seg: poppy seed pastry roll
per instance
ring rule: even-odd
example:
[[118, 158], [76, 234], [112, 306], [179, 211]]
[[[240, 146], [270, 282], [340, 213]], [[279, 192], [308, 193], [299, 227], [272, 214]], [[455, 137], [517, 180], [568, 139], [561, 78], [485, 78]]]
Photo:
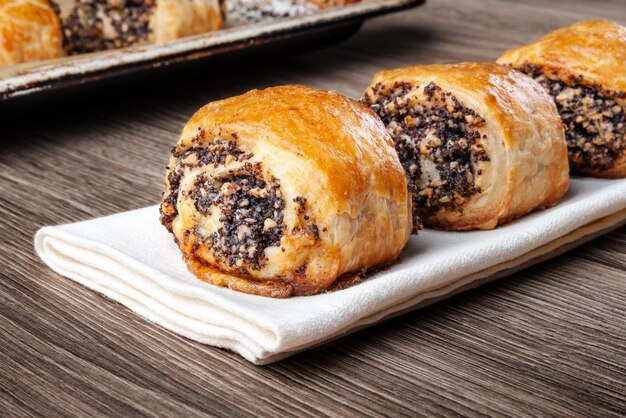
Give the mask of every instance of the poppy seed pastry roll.
[[607, 21], [593, 20], [577, 23], [555, 31], [529, 45], [506, 52], [498, 59], [499, 63], [508, 64], [536, 79], [553, 97], [565, 126], [571, 168], [573, 172], [607, 178], [626, 178], [626, 27]]
[[411, 67], [379, 72], [361, 99], [380, 116], [394, 140], [396, 149], [408, 177], [413, 199], [413, 209], [426, 226], [452, 230], [490, 229], [533, 210], [555, 205], [568, 188], [569, 181], [567, 156], [562, 124], [552, 100], [539, 84], [527, 76], [510, 68], [488, 63], [464, 63], [453, 65], [432, 65]]
[[63, 38], [60, 21], [53, 4], [47, 0], [0, 0], [0, 66], [16, 64], [24, 62], [57, 58], [63, 55]]
[[185, 126], [169, 163], [161, 209], [161, 221], [173, 235], [191, 271], [200, 279], [244, 292], [276, 297], [316, 294], [330, 288], [340, 275], [358, 272], [396, 259], [406, 244], [412, 229], [410, 198], [403, 170], [383, 124], [366, 106], [333, 92], [323, 92], [300, 86], [284, 86], [249, 92], [240, 96], [211, 103], [200, 109]]
[[70, 55], [124, 47], [139, 43], [156, 43], [216, 30], [222, 28], [223, 20], [221, 6], [218, 0], [58, 0], [62, 16], [66, 47]]

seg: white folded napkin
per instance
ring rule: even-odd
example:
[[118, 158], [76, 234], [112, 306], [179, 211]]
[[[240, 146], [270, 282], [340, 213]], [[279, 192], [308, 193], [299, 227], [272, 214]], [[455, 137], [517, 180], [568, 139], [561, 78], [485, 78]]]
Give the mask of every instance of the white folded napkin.
[[626, 180], [577, 179], [573, 180], [566, 196], [557, 207], [535, 213], [492, 231], [446, 232], [427, 230], [412, 238], [398, 263], [366, 278], [361, 284], [342, 290], [315, 296], [275, 299], [241, 293], [202, 282], [189, 273], [171, 236], [159, 222], [157, 206], [78, 223], [42, 228], [35, 235], [35, 247], [38, 254], [53, 270], [117, 301], [144, 317], [170, 330], [200, 342], [233, 350], [255, 364], [266, 364], [385, 319], [416, 308], [554, 255], [626, 222]]

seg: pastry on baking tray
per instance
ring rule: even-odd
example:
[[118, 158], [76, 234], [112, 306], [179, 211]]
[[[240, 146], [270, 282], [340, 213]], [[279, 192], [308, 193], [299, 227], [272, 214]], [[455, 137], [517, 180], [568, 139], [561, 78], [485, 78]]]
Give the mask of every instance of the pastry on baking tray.
[[378, 73], [362, 99], [380, 116], [394, 140], [396, 149], [407, 174], [413, 196], [413, 209], [422, 219], [425, 226], [453, 230], [490, 229], [536, 209], [554, 206], [567, 190], [569, 182], [567, 153], [562, 124], [553, 101], [540, 85], [529, 77], [510, 68], [490, 63], [465, 63], [453, 65], [431, 65], [402, 68]]
[[239, 24], [246, 23], [253, 23], [273, 20], [279, 18], [287, 18], [311, 14], [317, 11], [328, 8], [344, 6], [348, 4], [359, 2], [361, 0], [227, 0], [225, 4], [227, 11], [227, 19], [229, 23]]
[[408, 192], [406, 178], [390, 137], [380, 119], [364, 105], [333, 92], [320, 91], [300, 86], [282, 86], [259, 91], [254, 90], [240, 96], [211, 103], [200, 109], [185, 126], [168, 165], [165, 191], [161, 206], [161, 221], [173, 235], [191, 271], [200, 279], [244, 292], [276, 297], [314, 294], [329, 289], [340, 276], [396, 260], [412, 232], [411, 196]]
[[30, 61], [56, 58], [63, 55], [63, 38], [59, 19], [52, 3], [47, 0], [0, 0], [0, 66], [20, 63]]
[[160, 42], [220, 29], [223, 23], [222, 9], [218, 0], [58, 0], [62, 16], [66, 47], [70, 54], [84, 53], [123, 47], [139, 43], [149, 43]]
[[566, 129], [566, 137], [568, 144], [570, 164], [574, 172], [600, 177], [617, 178], [626, 178], [626, 27], [607, 21], [594, 20], [578, 23], [552, 32], [532, 44], [508, 51], [498, 59], [498, 63], [509, 64], [531, 76], [544, 86], [554, 99]]

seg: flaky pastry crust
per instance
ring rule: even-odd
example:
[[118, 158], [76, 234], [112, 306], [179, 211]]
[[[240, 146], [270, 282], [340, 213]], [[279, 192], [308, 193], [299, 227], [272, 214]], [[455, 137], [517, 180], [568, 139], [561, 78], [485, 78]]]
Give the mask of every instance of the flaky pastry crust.
[[211, 103], [200, 109], [185, 126], [168, 165], [166, 189], [161, 208], [161, 221], [174, 235], [191, 271], [202, 280], [244, 292], [276, 297], [313, 294], [326, 290], [341, 276], [395, 260], [405, 246], [412, 229], [410, 198], [404, 173], [393, 148], [393, 144], [382, 123], [366, 106], [333, 92], [320, 91], [300, 86], [285, 86], [247, 92], [240, 96]]
[[[559, 81], [568, 86], [583, 86], [591, 88], [621, 107], [619, 111], [623, 118], [626, 107], [626, 28], [613, 22], [602, 20], [591, 20], [573, 24], [550, 33], [533, 43], [505, 52], [496, 62], [503, 64], [508, 64], [527, 71], [530, 65], [533, 70], [551, 80]], [[621, 142], [616, 155], [612, 156], [612, 164], [595, 165], [572, 160], [574, 171], [599, 177], [620, 178], [626, 177], [626, 137], [616, 139]], [[622, 120], [622, 133], [626, 122]]]
[[16, 64], [30, 61], [50, 59], [59, 57], [63, 55], [63, 40], [59, 19], [49, 0], [0, 0], [0, 66]]
[[[425, 206], [413, 208], [421, 215], [426, 226], [450, 230], [491, 229], [534, 210], [555, 205], [567, 190], [569, 182], [567, 153], [561, 121], [552, 100], [539, 84], [527, 76], [510, 68], [490, 63], [464, 63], [452, 65], [426, 65], [378, 72], [364, 96], [364, 101], [383, 116], [401, 154], [405, 148], [399, 141], [403, 139], [416, 146], [416, 170], [406, 164], [407, 174], [415, 176], [414, 202], [432, 202], [426, 198], [438, 187], [446, 187], [461, 177], [471, 179], [470, 185], [462, 190], [454, 190], [440, 200], [441, 204], [434, 210]], [[449, 116], [453, 129], [429, 130], [428, 124]], [[466, 161], [449, 161], [450, 155], [460, 154], [459, 143], [463, 142], [467, 152]], [[438, 113], [433, 116], [423, 110], [436, 100], [434, 108]], [[431, 149], [442, 149], [448, 153], [432, 153]], [[397, 115], [392, 117], [387, 109], [395, 109]], [[384, 98], [395, 91], [392, 101]], [[420, 131], [420, 138], [410, 137]], [[409, 113], [416, 108], [420, 113]], [[467, 147], [468, 138], [473, 142]], [[409, 121], [405, 115], [413, 115]], [[398, 131], [398, 125], [405, 126]]]

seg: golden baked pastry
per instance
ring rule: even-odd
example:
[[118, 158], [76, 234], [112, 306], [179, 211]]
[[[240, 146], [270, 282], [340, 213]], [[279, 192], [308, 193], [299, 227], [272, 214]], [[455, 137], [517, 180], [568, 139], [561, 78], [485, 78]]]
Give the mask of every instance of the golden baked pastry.
[[240, 96], [211, 103], [200, 109], [185, 126], [169, 163], [161, 209], [161, 221], [174, 236], [191, 271], [202, 280], [244, 292], [276, 297], [316, 294], [330, 288], [340, 276], [361, 271], [396, 259], [406, 244], [412, 230], [411, 199], [402, 167], [383, 124], [366, 106], [333, 92], [320, 91], [300, 86], [282, 86], [259, 91], [254, 90]]
[[565, 126], [571, 167], [574, 172], [609, 178], [626, 178], [626, 28], [615, 23], [599, 20], [593, 20], [578, 23], [555, 31], [529, 45], [506, 52], [498, 59], [498, 63], [509, 64], [531, 76], [544, 86], [554, 99]]
[[167, 41], [219, 29], [223, 26], [223, 16], [219, 0], [59, 0], [67, 49], [70, 54], [84, 53], [123, 47], [139, 43], [151, 43]]
[[379, 72], [362, 98], [382, 119], [395, 142], [395, 146], [408, 177], [413, 196], [413, 209], [426, 226], [452, 230], [490, 229], [536, 209], [555, 205], [566, 191], [569, 183], [567, 154], [562, 124], [553, 101], [540, 85], [529, 77], [512, 69], [490, 63], [465, 63], [453, 65], [426, 65]]
[[52, 5], [48, 0], [0, 0], [0, 66], [20, 63], [30, 61], [56, 58], [63, 55], [63, 40], [59, 18]]

